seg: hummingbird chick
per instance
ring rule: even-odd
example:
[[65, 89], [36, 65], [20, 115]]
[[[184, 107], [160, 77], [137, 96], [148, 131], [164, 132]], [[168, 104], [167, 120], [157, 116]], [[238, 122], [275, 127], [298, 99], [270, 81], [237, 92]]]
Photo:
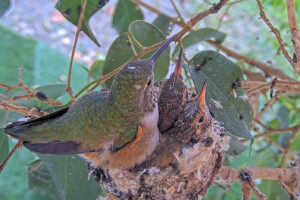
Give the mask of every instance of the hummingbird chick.
[[176, 34], [167, 40], [150, 58], [142, 60], [134, 61], [128, 64], [115, 76], [110, 90], [89, 93], [81, 97], [71, 106], [39, 118], [29, 120], [25, 122], [15, 122], [4, 127], [4, 133], [22, 141], [24, 146], [30, 150], [37, 153], [63, 155], [80, 154], [88, 160], [94, 168], [110, 168], [129, 169], [145, 160], [154, 150], [159, 140], [160, 133], [157, 126], [159, 115], [157, 102], [158, 94], [154, 86], [153, 75], [154, 63], [162, 53], [174, 39]]
[[170, 78], [165, 81], [161, 89], [158, 103], [159, 111], [159, 121], [158, 126], [161, 133], [165, 132], [173, 126], [176, 120], [183, 109], [184, 106], [186, 102], [187, 89], [183, 81], [183, 78], [181, 73], [182, 63], [182, 56], [183, 52], [182, 48], [181, 48], [176, 65], [174, 72], [171, 74]]

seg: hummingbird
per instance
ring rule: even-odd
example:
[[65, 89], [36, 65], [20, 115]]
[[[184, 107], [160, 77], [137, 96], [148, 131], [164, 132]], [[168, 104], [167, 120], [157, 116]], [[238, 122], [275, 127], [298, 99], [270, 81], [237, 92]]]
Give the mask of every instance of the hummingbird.
[[95, 91], [84, 95], [70, 106], [44, 116], [26, 121], [19, 121], [9, 124], [4, 127], [4, 133], [22, 141], [24, 146], [33, 152], [45, 154], [66, 155], [79, 154], [85, 158], [95, 168], [101, 167], [109, 169], [114, 168], [125, 169], [129, 169], [142, 162], [153, 152], [159, 141], [160, 133], [158, 129], [159, 112], [157, 103], [158, 99], [158, 89], [154, 86], [153, 73], [154, 64], [163, 51], [167, 48], [177, 35], [175, 34], [166, 41], [150, 58], [141, 60], [134, 61], [128, 64], [115, 76], [112, 84], [110, 90], [100, 91]]
[[181, 48], [176, 65], [174, 72], [170, 76], [170, 78], [165, 81], [162, 85], [158, 103], [159, 111], [159, 121], [158, 126], [161, 133], [162, 133], [168, 130], [173, 126], [179, 115], [182, 111], [186, 102], [187, 89], [183, 81], [183, 78], [181, 73], [182, 63], [183, 52], [182, 48]]

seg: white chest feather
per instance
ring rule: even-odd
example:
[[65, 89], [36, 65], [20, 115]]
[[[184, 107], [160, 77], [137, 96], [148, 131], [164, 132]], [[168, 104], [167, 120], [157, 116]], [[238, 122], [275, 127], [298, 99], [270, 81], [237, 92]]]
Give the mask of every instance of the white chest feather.
[[142, 119], [141, 119], [140, 123], [146, 127], [150, 129], [157, 128], [157, 126], [159, 118], [159, 113], [157, 103], [156, 106], [153, 112], [150, 113], [146, 113]]

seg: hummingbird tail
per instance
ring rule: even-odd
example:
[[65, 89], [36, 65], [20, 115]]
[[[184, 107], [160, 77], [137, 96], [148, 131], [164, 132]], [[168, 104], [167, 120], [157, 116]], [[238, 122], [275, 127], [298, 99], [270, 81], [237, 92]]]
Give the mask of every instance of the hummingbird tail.
[[[28, 149], [36, 153], [48, 154], [61, 155], [66, 155], [87, 153], [91, 150], [83, 148], [81, 144], [73, 141], [61, 141], [63, 142], [55, 141], [50, 141], [51, 136], [46, 135], [43, 131], [44, 130], [43, 125], [38, 125], [34, 127], [30, 127], [30, 124], [26, 124], [21, 122], [15, 122], [8, 125], [4, 128], [4, 132], [12, 137], [23, 141], [23, 145]], [[50, 140], [46, 142], [46, 140]]]
[[38, 153], [45, 154], [64, 155], [68, 155], [86, 153], [91, 152], [88, 150], [85, 151], [82, 147], [81, 144], [74, 142], [70, 141], [64, 142], [57, 142], [37, 143], [33, 143], [26, 141], [24, 141], [23, 144], [25, 147], [31, 151]]
[[26, 118], [20, 119], [16, 122], [11, 123], [5, 126], [4, 129], [4, 133], [14, 138], [19, 139], [23, 141], [41, 141], [44, 139], [46, 140], [52, 137], [49, 135], [47, 139], [47, 133], [44, 131], [47, 130], [47, 126], [48, 122], [49, 122], [56, 119], [66, 113], [68, 109], [68, 107], [62, 109], [39, 118]]
[[66, 155], [84, 153], [91, 152], [83, 149], [81, 144], [71, 141], [61, 141], [61, 142], [56, 139], [55, 140], [54, 131], [46, 132], [48, 126], [48, 122], [56, 119], [66, 113], [69, 107], [62, 109], [39, 118], [32, 119], [30, 118], [24, 118], [17, 121], [9, 124], [4, 127], [4, 133], [12, 137], [23, 141], [23, 145], [30, 150], [37, 153], [47, 154]]
[[164, 42], [166, 43], [163, 43], [161, 47], [150, 57], [151, 61], [152, 59], [154, 63], [155, 62], [161, 54], [162, 52], [163, 54], [163, 52], [175, 38], [176, 38], [177, 34], [174, 35], [169, 38], [169, 39]]

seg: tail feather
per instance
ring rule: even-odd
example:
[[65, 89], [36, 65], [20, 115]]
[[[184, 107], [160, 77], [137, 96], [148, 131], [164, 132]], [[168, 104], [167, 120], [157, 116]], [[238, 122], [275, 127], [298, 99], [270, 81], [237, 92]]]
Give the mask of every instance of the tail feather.
[[64, 155], [79, 154], [93, 152], [90, 150], [82, 148], [82, 145], [78, 143], [70, 141], [66, 142], [59, 142], [39, 143], [33, 143], [25, 141], [24, 143], [23, 141], [23, 145], [30, 150], [37, 153], [48, 154], [60, 155]]
[[23, 120], [15, 122], [9, 124], [4, 127], [4, 133], [11, 136], [12, 137], [25, 141], [35, 141], [35, 142], [49, 139], [47, 135], [43, 133], [45, 133], [47, 125], [47, 123], [56, 119], [66, 113], [68, 109], [68, 107], [65, 108], [57, 111], [41, 117], [39, 118], [33, 118], [26, 121]]

